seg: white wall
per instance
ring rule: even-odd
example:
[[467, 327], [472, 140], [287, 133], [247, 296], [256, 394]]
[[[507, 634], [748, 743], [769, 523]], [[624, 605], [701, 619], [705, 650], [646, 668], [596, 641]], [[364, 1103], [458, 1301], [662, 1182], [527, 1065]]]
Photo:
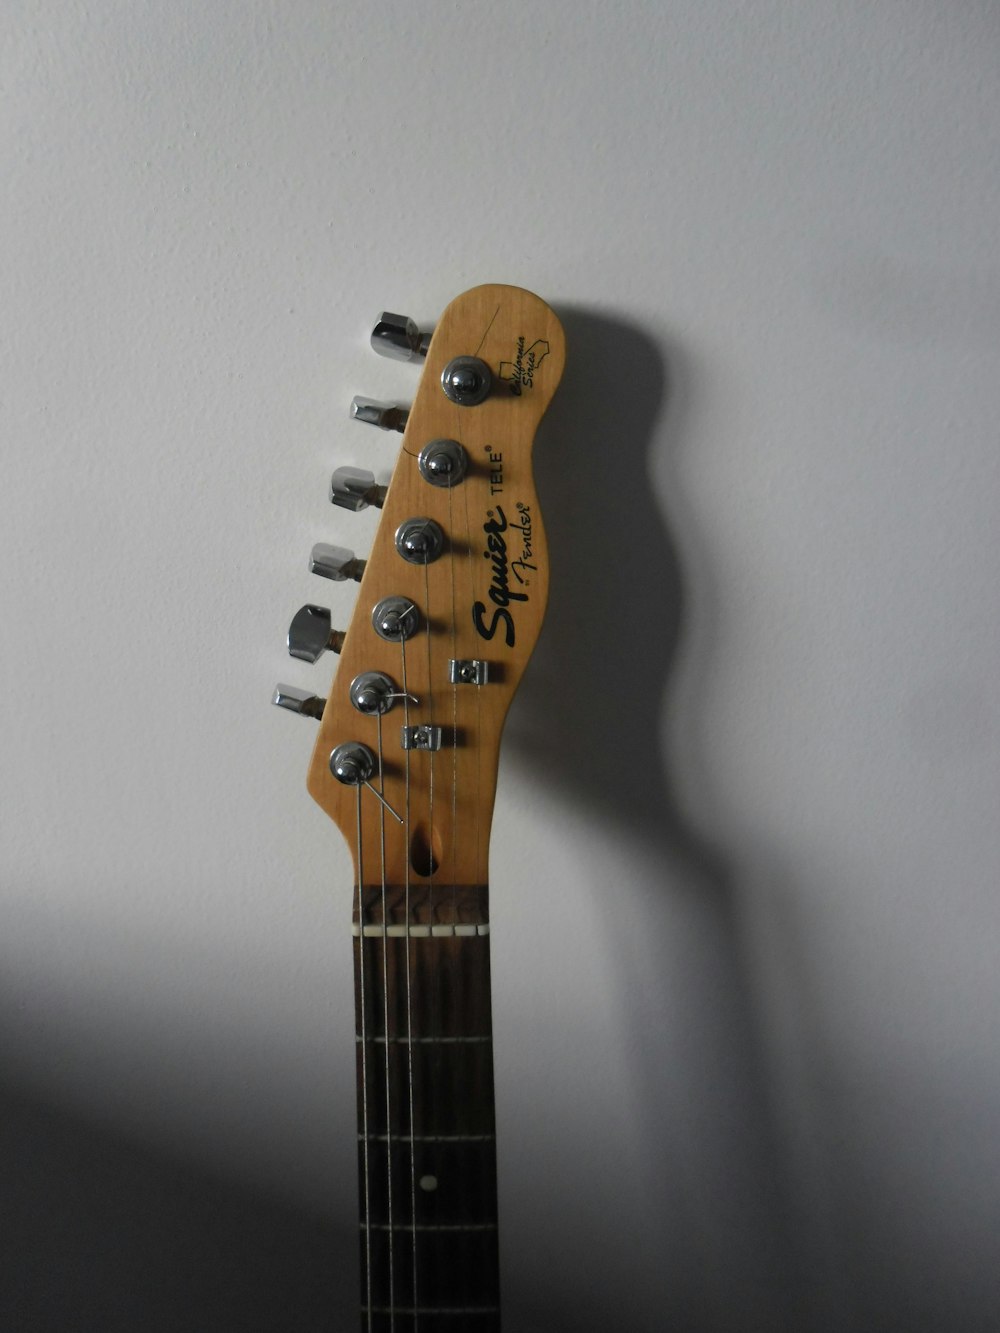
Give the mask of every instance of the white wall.
[[985, 0], [631, 3], [101, 3], [6, 2], [2, 21], [3, 141], [0, 560], [6, 684], [1, 700], [2, 1061], [16, 1252], [4, 1296], [7, 1328], [351, 1328], [356, 1304], [348, 851], [303, 790], [310, 728], [267, 706], [274, 679], [325, 687], [329, 669], [287, 663], [283, 630], [300, 602], [330, 598], [343, 620], [352, 592], [317, 587], [304, 565], [314, 539], [367, 547], [376, 519], [329, 510], [325, 474], [339, 461], [390, 469], [397, 441], [346, 421], [351, 394], [406, 398], [414, 375], [369, 354], [366, 327], [383, 305], [429, 324], [452, 296], [482, 280], [536, 289], [566, 319], [570, 367], [539, 443], [539, 476], [556, 570], [549, 624], [509, 728], [493, 844], [494, 965], [505, 1295], [511, 1331], [991, 1329], [1000, 1323], [994, 1252], [998, 1217], [998, 558], [1000, 11]]

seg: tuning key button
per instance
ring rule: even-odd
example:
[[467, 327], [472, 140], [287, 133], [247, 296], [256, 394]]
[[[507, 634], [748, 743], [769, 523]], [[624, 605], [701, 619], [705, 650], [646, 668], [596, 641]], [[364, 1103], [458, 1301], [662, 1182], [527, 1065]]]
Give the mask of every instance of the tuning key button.
[[308, 716], [317, 719], [321, 718], [326, 701], [306, 690], [283, 684], [278, 684], [271, 699], [274, 705], [304, 716]]
[[373, 329], [370, 342], [374, 351], [391, 359], [406, 361], [417, 361], [426, 356], [431, 335], [421, 332], [415, 322], [409, 317], [389, 312], [382, 312]]
[[389, 711], [400, 694], [391, 678], [383, 672], [370, 671], [359, 674], [352, 682], [349, 693], [351, 702], [355, 709], [367, 716], [376, 716], [384, 714]]
[[344, 548], [324, 543], [318, 543], [313, 546], [310, 558], [310, 572], [337, 581], [345, 581], [349, 579], [360, 581], [364, 572], [366, 561], [355, 558], [354, 553]]
[[389, 596], [379, 601], [373, 609], [372, 616], [372, 623], [376, 633], [386, 641], [396, 643], [410, 639], [419, 627], [419, 613], [415, 604], [404, 596]]
[[352, 399], [350, 413], [352, 419], [390, 431], [396, 431], [402, 433], [405, 429], [409, 414], [409, 409], [400, 405], [388, 404], [360, 396], [356, 396]]
[[444, 534], [439, 525], [432, 519], [425, 517], [413, 517], [404, 521], [397, 530], [395, 536], [396, 549], [403, 559], [412, 564], [426, 565], [439, 558], [444, 546]]
[[289, 628], [287, 642], [289, 654], [295, 658], [315, 663], [327, 649], [340, 653], [345, 633], [331, 629], [331, 612], [326, 608], [309, 604], [301, 608], [294, 617]]
[[368, 783], [376, 768], [375, 754], [361, 742], [347, 742], [336, 747], [330, 755], [329, 765], [331, 773], [340, 782], [349, 786], [358, 786]]
[[384, 503], [387, 487], [376, 485], [374, 475], [369, 471], [352, 467], [341, 467], [334, 472], [331, 480], [330, 497], [332, 503], [354, 512], [359, 512], [371, 505], [381, 508]]
[[468, 465], [468, 456], [463, 446], [453, 439], [442, 438], [433, 440], [422, 449], [418, 458], [418, 467], [422, 477], [434, 487], [451, 488], [460, 482], [466, 474]]
[[458, 356], [449, 362], [442, 373], [441, 380], [443, 390], [448, 398], [459, 406], [472, 407], [479, 405], [488, 397], [492, 386], [492, 376], [489, 366], [479, 358], [474, 356]]

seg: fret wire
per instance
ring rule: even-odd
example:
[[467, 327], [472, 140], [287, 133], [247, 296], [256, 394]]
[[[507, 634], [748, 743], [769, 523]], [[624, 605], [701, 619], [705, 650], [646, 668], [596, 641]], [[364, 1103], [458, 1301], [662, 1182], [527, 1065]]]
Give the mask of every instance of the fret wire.
[[[490, 1142], [495, 1142], [496, 1135], [490, 1132], [489, 1134], [419, 1135], [414, 1136], [416, 1142], [441, 1143]], [[369, 1142], [390, 1143], [390, 1135], [374, 1134], [367, 1136]], [[359, 1134], [359, 1140], [363, 1137]]]
[[[499, 1306], [493, 1306], [449, 1307], [399, 1307], [396, 1312], [402, 1315], [430, 1314], [435, 1315], [456, 1315], [463, 1316], [481, 1314], [499, 1314]], [[374, 1314], [392, 1314], [391, 1310], [385, 1307], [374, 1307]]]
[[[369, 923], [364, 926], [365, 937], [415, 938], [442, 937], [466, 937], [485, 936], [490, 934], [490, 924], [486, 922], [475, 924], [457, 924], [451, 923], [430, 925], [424, 924], [399, 924]], [[356, 937], [360, 932], [360, 926], [352, 925], [352, 932]]]
[[[382, 1043], [387, 1041], [391, 1044], [474, 1044], [490, 1043], [493, 1039], [491, 1035], [449, 1036], [441, 1036], [431, 1035], [414, 1037], [408, 1036], [387, 1036], [383, 1034], [377, 1034], [366, 1039], [371, 1042]], [[355, 1041], [363, 1040], [359, 1035]]]
[[411, 1224], [398, 1222], [391, 1225], [387, 1223], [370, 1223], [373, 1230], [390, 1232], [415, 1231], [448, 1233], [455, 1232], [490, 1232], [498, 1230], [498, 1224], [494, 1222], [482, 1223], [430, 1224]]

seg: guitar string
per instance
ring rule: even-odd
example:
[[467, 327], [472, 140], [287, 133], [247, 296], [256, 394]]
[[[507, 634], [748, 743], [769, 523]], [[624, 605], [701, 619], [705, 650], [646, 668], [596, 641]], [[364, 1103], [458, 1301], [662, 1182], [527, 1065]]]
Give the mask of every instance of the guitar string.
[[[405, 759], [405, 833], [404, 856], [404, 945], [406, 952], [405, 970], [409, 1122], [409, 1150], [411, 1183], [413, 1292], [414, 1330], [417, 1329], [419, 1301], [418, 1296], [418, 1235], [416, 1226], [415, 1193], [416, 1170], [415, 1161], [416, 1148], [415, 1143], [411, 956], [412, 952], [410, 859], [411, 773], [410, 751], [407, 747], [404, 751]], [[401, 670], [405, 728], [410, 726], [410, 700], [406, 660], [406, 639], [401, 637]]]
[[[435, 918], [434, 895], [435, 853], [434, 824], [435, 781], [435, 752], [433, 748], [428, 751], [429, 772], [428, 811], [428, 866], [427, 924], [432, 938]], [[414, 1113], [414, 1090], [411, 1029], [410, 1044], [410, 1117], [411, 1139], [410, 1165], [411, 1213], [413, 1224], [413, 1236], [414, 1292], [417, 1287], [418, 1248], [417, 1235], [417, 1178]], [[429, 564], [424, 564], [424, 612], [427, 661], [427, 706], [425, 715], [429, 726], [435, 725], [435, 704]], [[409, 958], [410, 950], [408, 944], [408, 963], [407, 980], [408, 1012], [412, 1012], [410, 985]], [[433, 1006], [430, 1015], [424, 1015], [428, 1035], [432, 1035], [433, 1023]], [[418, 1327], [419, 1315], [414, 1313], [414, 1330]], [[414, 1303], [415, 1312], [418, 1304], [415, 1298]]]
[[[482, 748], [480, 743], [481, 733], [481, 689], [477, 686], [475, 694], [476, 720], [476, 757], [475, 776], [476, 788], [475, 815], [474, 819], [476, 840], [476, 857], [475, 864], [478, 870], [481, 858], [480, 821], [479, 814], [480, 808], [481, 762]], [[467, 550], [467, 564], [470, 582], [470, 604], [475, 605], [476, 600], [474, 552], [472, 544], [468, 489], [463, 486], [463, 493]]]
[[[428, 751], [429, 769], [429, 802], [428, 869], [429, 873], [428, 896], [428, 921], [433, 925], [435, 863], [434, 856], [434, 808], [435, 752], [432, 748]], [[432, 640], [430, 610], [429, 565], [425, 563], [423, 567], [424, 571], [424, 612], [426, 628], [425, 634], [427, 654], [427, 710], [426, 715], [432, 725], [434, 716], [434, 688], [432, 658]]]
[[[456, 862], [454, 843], [457, 833], [458, 747], [458, 681], [456, 672], [456, 678], [452, 686], [452, 813], [451, 832], [453, 852], [452, 857], [452, 920], [457, 925], [457, 884], [454, 869]], [[454, 546], [454, 517], [453, 488], [448, 488], [449, 537], [452, 547], [450, 566], [451, 600], [451, 626], [452, 660], [458, 661], [457, 636], [457, 600], [455, 566], [456, 552]]]
[[371, 1205], [369, 1147], [370, 1137], [368, 1107], [367, 1038], [364, 931], [365, 921], [363, 887], [364, 881], [361, 807], [362, 787], [359, 783], [357, 787], [356, 818], [356, 855], [358, 876], [359, 974], [361, 1029], [361, 1078], [362, 1092], [363, 1168], [366, 1294], [368, 1333], [372, 1333], [373, 1325], [371, 1231]]
[[[392, 1126], [389, 1021], [388, 956], [389, 949], [385, 835], [385, 805], [379, 802], [381, 865], [381, 879], [383, 990], [383, 1029], [386, 1037], [385, 1050], [387, 1161], [388, 1269], [390, 1331], [395, 1327], [394, 1233], [393, 1220], [392, 1157]], [[384, 797], [384, 776], [382, 718], [378, 713], [377, 722], [379, 785]]]

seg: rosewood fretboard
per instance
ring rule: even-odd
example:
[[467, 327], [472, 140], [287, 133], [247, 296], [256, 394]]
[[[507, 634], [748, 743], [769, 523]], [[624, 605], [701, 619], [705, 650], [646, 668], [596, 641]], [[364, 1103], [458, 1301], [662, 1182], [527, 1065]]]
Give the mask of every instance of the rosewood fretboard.
[[500, 1329], [497, 1244], [497, 1201], [487, 888], [457, 889], [421, 886], [409, 889], [365, 888], [363, 922], [354, 917], [359, 1146], [362, 1330], [366, 1333], [493, 1333]]

